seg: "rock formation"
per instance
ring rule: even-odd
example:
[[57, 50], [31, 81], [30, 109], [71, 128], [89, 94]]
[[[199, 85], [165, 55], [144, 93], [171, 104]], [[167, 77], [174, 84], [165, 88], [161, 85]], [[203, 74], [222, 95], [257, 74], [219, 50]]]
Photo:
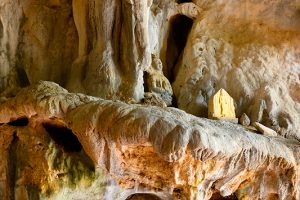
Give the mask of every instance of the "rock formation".
[[[220, 199], [224, 198], [237, 199], [299, 199], [300, 79], [300, 13], [298, 0], [258, 1], [214, 0], [0, 0], [0, 199], [125, 199]], [[244, 125], [209, 119], [209, 100], [223, 87], [234, 100], [235, 116]]]
[[296, 8], [296, 1], [292, 0], [282, 1], [239, 1], [231, 0], [229, 1], [194, 1], [202, 10], [201, 15], [195, 20], [182, 56], [182, 60], [176, 64], [177, 74], [173, 89], [179, 108], [198, 116], [207, 117], [208, 98], [222, 87], [235, 99], [237, 106], [237, 118], [243, 114], [258, 113], [258, 107], [253, 105], [257, 105], [262, 99], [267, 104], [263, 116], [262, 123], [288, 137], [300, 138], [299, 99], [299, 92], [300, 88], [299, 81], [299, 46], [299, 27], [300, 21], [299, 12]]
[[240, 124], [244, 126], [249, 126], [251, 122], [248, 116], [244, 113], [243, 113], [239, 120]]
[[[277, 137], [271, 137], [259, 135], [248, 131], [243, 127], [227, 122], [213, 121], [193, 116], [174, 108], [165, 108], [137, 105], [130, 105], [117, 101], [111, 101], [83, 95], [69, 93], [64, 89], [55, 84], [48, 82], [42, 82], [19, 92], [17, 96], [0, 105], [1, 137], [7, 137], [2, 140], [2, 159], [8, 162], [1, 162], [2, 194], [18, 195], [29, 194], [58, 198], [60, 190], [67, 190], [62, 185], [70, 187], [66, 193], [72, 193], [72, 184], [78, 185], [73, 190], [85, 188], [89, 186], [96, 188], [93, 192], [86, 194], [86, 198], [125, 199], [124, 195], [136, 192], [153, 193], [163, 199], [209, 199], [215, 194], [226, 196], [235, 193], [239, 199], [294, 199], [299, 197], [299, 141]], [[105, 196], [111, 183], [105, 181], [107, 172], [124, 190], [116, 189], [115, 194], [111, 196]], [[35, 160], [26, 160], [27, 156], [40, 158], [43, 164], [38, 166]], [[95, 175], [95, 168], [105, 170], [99, 175]], [[16, 183], [10, 184], [10, 176], [14, 176]], [[91, 161], [84, 159], [85, 151]], [[94, 182], [103, 183], [97, 188]], [[10, 159], [17, 159], [16, 164]], [[8, 171], [14, 167], [16, 171]], [[63, 150], [56, 149], [63, 146]]]

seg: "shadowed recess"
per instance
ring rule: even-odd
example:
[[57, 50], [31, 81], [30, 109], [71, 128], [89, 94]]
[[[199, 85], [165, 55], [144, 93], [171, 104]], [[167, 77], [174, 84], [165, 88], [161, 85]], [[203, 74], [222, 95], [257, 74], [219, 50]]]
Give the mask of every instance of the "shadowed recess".
[[8, 123], [8, 125], [13, 126], [27, 126], [29, 122], [28, 118], [24, 117], [17, 119]]
[[214, 193], [210, 199], [211, 200], [238, 200], [238, 199], [235, 194], [233, 194], [229, 196], [224, 197], [219, 194], [221, 193], [216, 192], [218, 193]]
[[1, 19], [0, 20], [0, 38], [3, 38], [4, 33], [3, 26]]
[[181, 3], [193, 2], [191, 1], [193, 0], [177, 0], [176, 2], [180, 4]]
[[4, 200], [6, 196], [7, 198], [8, 199], [15, 200], [14, 192], [15, 190], [17, 175], [17, 169], [16, 171], [18, 164], [18, 157], [17, 155], [19, 138], [17, 136], [16, 131], [13, 135], [13, 139], [9, 148], [8, 165], [9, 169], [8, 172], [8, 176], [9, 178], [7, 182], [9, 184], [7, 185], [9, 189], [5, 195]]
[[127, 198], [125, 199], [128, 200], [160, 200], [162, 199], [157, 196], [153, 194], [139, 193], [136, 194], [131, 195]]
[[172, 82], [174, 81], [174, 78], [176, 74], [174, 70], [177, 63], [180, 57], [180, 56], [186, 45], [187, 39], [193, 24], [193, 20], [185, 16], [181, 15], [176, 15], [171, 19], [169, 37], [168, 35], [167, 48], [166, 54], [167, 62], [167, 66], [168, 67], [164, 68], [164, 73], [168, 79]]
[[19, 79], [18, 79], [20, 83], [20, 86], [25, 87], [29, 85], [30, 85], [30, 83], [27, 75], [24, 69], [25, 68], [23, 68], [19, 66], [17, 67], [16, 68], [16, 69]]
[[78, 139], [73, 133], [71, 130], [65, 127], [48, 123], [44, 123], [43, 126], [50, 136], [59, 146], [63, 147], [64, 151], [67, 152], [80, 152], [82, 148], [82, 146], [78, 140]]

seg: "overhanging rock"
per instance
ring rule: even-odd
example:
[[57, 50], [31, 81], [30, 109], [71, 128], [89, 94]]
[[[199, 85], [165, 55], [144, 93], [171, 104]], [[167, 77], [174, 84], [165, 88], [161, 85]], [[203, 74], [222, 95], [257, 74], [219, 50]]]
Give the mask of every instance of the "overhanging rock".
[[0, 105], [0, 123], [5, 124], [20, 118], [27, 117], [32, 127], [34, 123], [51, 123], [68, 128], [76, 135], [84, 150], [97, 166], [107, 170], [110, 175], [124, 188], [131, 189], [138, 185], [149, 191], [162, 191], [171, 195], [176, 199], [210, 199], [213, 194], [219, 193], [223, 196], [228, 196], [234, 193], [240, 199], [299, 199], [299, 159], [300, 143], [294, 140], [290, 140], [280, 137], [270, 137], [256, 134], [247, 130], [241, 126], [227, 122], [214, 121], [193, 116], [174, 108], [165, 108], [137, 105], [131, 105], [116, 101], [112, 101], [91, 97], [81, 94], [72, 94], [55, 83], [47, 82], [40, 83], [21, 90], [16, 97], [10, 99]]

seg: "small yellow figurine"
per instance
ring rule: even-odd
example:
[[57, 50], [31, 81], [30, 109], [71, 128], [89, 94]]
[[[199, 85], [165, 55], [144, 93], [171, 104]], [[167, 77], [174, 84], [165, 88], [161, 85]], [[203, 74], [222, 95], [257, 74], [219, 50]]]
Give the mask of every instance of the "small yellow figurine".
[[234, 102], [233, 98], [223, 89], [220, 89], [217, 93], [210, 97], [209, 101], [208, 110], [208, 116], [210, 119], [214, 119], [225, 120], [233, 122], [238, 123], [238, 119], [236, 118]]

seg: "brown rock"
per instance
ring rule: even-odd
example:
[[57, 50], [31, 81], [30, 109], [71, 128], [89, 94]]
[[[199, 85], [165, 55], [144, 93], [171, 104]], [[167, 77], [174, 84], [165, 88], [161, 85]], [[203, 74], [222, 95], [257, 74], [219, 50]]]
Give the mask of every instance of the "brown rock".
[[[296, 199], [299, 186], [298, 180], [299, 142], [283, 138], [262, 136], [248, 131], [235, 124], [198, 118], [174, 108], [147, 107], [134, 104], [130, 105], [117, 101], [111, 101], [68, 92], [56, 84], [48, 82], [43, 82], [22, 90], [13, 98], [0, 105], [0, 125], [1, 138], [11, 137], [0, 141], [0, 154], [5, 162], [0, 162], [1, 177], [7, 177], [7, 164], [13, 168], [12, 159], [8, 159], [9, 154], [16, 162], [15, 155], [19, 155], [17, 180], [23, 180], [14, 184], [8, 183], [5, 179], [1, 179], [7, 187], [1, 188], [0, 194], [8, 194], [6, 190], [11, 191], [11, 185], [21, 184], [24, 193], [32, 191], [26, 189], [33, 183], [42, 188], [55, 188], [54, 193], [48, 190], [49, 199], [61, 194], [73, 198], [80, 194], [86, 199], [94, 199], [95, 195], [104, 199], [125, 199], [134, 193], [152, 193], [159, 198], [198, 199], [209, 200], [212, 195], [226, 197], [234, 193], [241, 197], [251, 199], [259, 199], [262, 193], [266, 196], [277, 196], [281, 199]], [[85, 154], [77, 149], [83, 149], [92, 160], [97, 169], [106, 170], [109, 175], [105, 175], [103, 171], [94, 179], [90, 179], [93, 183], [90, 187], [77, 185], [76, 190], [68, 190], [68, 183], [75, 179], [76, 185], [81, 183], [77, 180], [87, 181], [82, 174], [85, 170], [94, 168], [87, 166]], [[17, 122], [4, 124], [23, 117], [29, 118], [29, 123], [22, 126]], [[118, 184], [113, 186], [115, 189], [113, 193], [109, 193], [109, 176], [113, 177]], [[98, 188], [100, 180], [102, 189], [91, 192], [85, 192], [95, 184]], [[71, 141], [69, 137], [77, 143], [76, 148], [72, 147], [74, 143], [61, 141]], [[13, 137], [20, 139], [15, 139], [14, 145], [9, 147]], [[22, 163], [27, 163], [28, 167], [23, 167]], [[256, 122], [257, 127], [264, 128]], [[60, 144], [63, 148], [59, 149]]]
[[247, 114], [243, 113], [239, 120], [240, 124], [244, 126], [249, 126], [251, 122], [249, 116], [248, 118]]
[[265, 100], [260, 100], [258, 101], [252, 105], [251, 106], [251, 111], [252, 109], [251, 116], [251, 121], [254, 122], [261, 122], [263, 117], [263, 114], [264, 112], [267, 108]]
[[145, 105], [149, 105], [163, 107], [167, 107], [167, 105], [163, 99], [158, 95], [154, 93], [150, 93], [146, 92], [144, 98], [144, 103]]
[[[152, 194], [159, 199], [200, 199], [207, 200], [212, 198], [265, 199], [300, 199], [299, 141], [287, 138], [300, 138], [300, 61], [299, 0], [271, 1], [241, 1], [231, 0], [221, 1], [195, 0], [191, 2], [180, 0], [0, 0], [0, 199], [88, 199], [123, 200], [139, 194]], [[246, 112], [255, 126], [242, 127], [222, 120], [235, 121]], [[222, 94], [210, 102], [209, 98], [220, 88], [225, 88], [232, 97]], [[210, 117], [221, 120], [206, 120], [208, 109], [212, 110]], [[167, 108], [173, 103], [179, 108]], [[256, 130], [265, 135], [252, 134]], [[242, 124], [248, 124], [248, 120], [242, 119]], [[143, 99], [146, 105], [140, 105]], [[45, 80], [54, 82], [39, 82]]]

